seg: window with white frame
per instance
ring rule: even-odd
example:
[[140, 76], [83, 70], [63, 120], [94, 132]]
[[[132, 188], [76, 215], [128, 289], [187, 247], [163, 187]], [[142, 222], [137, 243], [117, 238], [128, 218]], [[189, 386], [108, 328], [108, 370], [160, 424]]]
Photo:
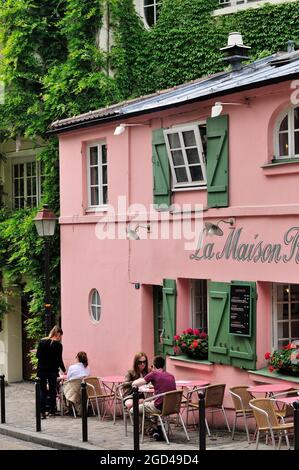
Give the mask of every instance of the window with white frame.
[[196, 328], [202, 331], [207, 332], [208, 328], [207, 301], [207, 280], [191, 280], [191, 320], [192, 328]]
[[95, 208], [107, 204], [107, 193], [108, 189], [107, 176], [107, 149], [105, 143], [99, 142], [100, 143], [91, 144], [87, 146], [87, 158], [88, 192], [88, 204], [89, 208]]
[[157, 21], [159, 15], [159, 11], [161, 7], [162, 3], [162, 0], [144, 0], [144, 16], [148, 26], [153, 26]]
[[282, 159], [285, 158], [299, 158], [299, 107], [293, 107], [286, 112], [279, 120], [277, 124], [276, 141], [276, 158]]
[[273, 309], [274, 313], [273, 318], [273, 345], [274, 349], [282, 349], [282, 347], [293, 341], [299, 339], [299, 284], [273, 284], [273, 300], [274, 304]]
[[206, 186], [206, 170], [204, 150], [206, 131], [206, 126], [194, 124], [182, 127], [173, 128], [164, 130], [165, 139], [172, 177], [172, 185], [173, 189], [185, 187], [189, 187]]
[[42, 185], [44, 177], [42, 164], [34, 159], [13, 159], [12, 160], [12, 191], [13, 209], [19, 209], [27, 207], [36, 207], [40, 202], [42, 194]]
[[101, 301], [99, 293], [96, 289], [92, 289], [89, 299], [89, 310], [92, 321], [97, 323], [100, 321], [101, 311]]

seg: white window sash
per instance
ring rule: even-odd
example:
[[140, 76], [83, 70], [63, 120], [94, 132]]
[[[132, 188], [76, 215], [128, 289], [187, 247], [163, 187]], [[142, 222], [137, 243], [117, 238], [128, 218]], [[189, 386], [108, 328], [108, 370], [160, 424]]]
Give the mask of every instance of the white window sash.
[[[170, 166], [172, 177], [172, 189], [187, 187], [195, 187], [206, 186], [207, 182], [206, 173], [206, 169], [203, 152], [203, 147], [200, 133], [199, 128], [199, 124], [193, 124], [195, 125], [182, 126], [164, 130], [164, 137], [166, 145], [168, 158]], [[199, 182], [192, 181], [188, 162], [186, 150], [183, 138], [183, 131], [193, 131], [194, 133], [196, 145], [199, 157], [199, 162], [203, 176], [203, 180]], [[173, 149], [171, 149], [169, 143], [168, 136], [173, 134], [178, 134], [181, 148], [179, 149], [182, 151], [184, 163], [184, 167], [187, 173], [188, 181], [186, 182], [177, 182], [177, 178], [175, 172], [175, 167], [172, 158], [172, 153]]]
[[[103, 148], [106, 144], [103, 142], [94, 142], [96, 143], [91, 143], [87, 145], [87, 180], [88, 202], [88, 209], [98, 208], [102, 208], [101, 207], [105, 208], [107, 204], [103, 202], [103, 190], [104, 186], [107, 187], [108, 192], [108, 183], [103, 184], [103, 167], [106, 166], [107, 168], [107, 162], [103, 165]], [[91, 156], [90, 149], [95, 147], [97, 148], [98, 156], [98, 160], [97, 165], [91, 165]], [[91, 168], [97, 168], [98, 172], [98, 185], [91, 185]], [[98, 192], [99, 198], [98, 204], [92, 204], [91, 199], [91, 188], [95, 188], [94, 187], [98, 188]]]
[[[295, 139], [294, 116], [294, 111], [297, 107], [296, 105], [288, 110], [288, 112], [284, 112], [280, 117], [277, 122], [277, 126], [275, 132], [275, 137], [276, 141], [275, 146], [276, 154], [275, 158], [280, 160], [294, 158], [299, 158], [299, 154], [295, 154]], [[288, 137], [288, 144], [289, 146], [288, 151], [288, 155], [280, 155], [279, 138], [282, 133], [287, 133]], [[288, 128], [287, 132], [279, 132], [281, 124], [283, 120], [287, 115], [288, 119]]]
[[[33, 157], [21, 157], [19, 158], [11, 158], [11, 170], [12, 192], [12, 207], [15, 209], [20, 209], [16, 205], [15, 183], [16, 180], [20, 180], [20, 177], [16, 178], [14, 176], [14, 167], [17, 165], [23, 165], [24, 171], [23, 177], [24, 183], [24, 191], [22, 196], [18, 196], [18, 202], [20, 199], [24, 199], [24, 207], [30, 207], [26, 200], [30, 197], [36, 197], [36, 205], [32, 205], [35, 207], [40, 203], [41, 197], [41, 167], [40, 162]], [[27, 163], [35, 163], [35, 168], [36, 176], [35, 174], [36, 186], [36, 191], [34, 195], [28, 196], [28, 189], [29, 177], [32, 182], [33, 178], [32, 176], [27, 176]]]

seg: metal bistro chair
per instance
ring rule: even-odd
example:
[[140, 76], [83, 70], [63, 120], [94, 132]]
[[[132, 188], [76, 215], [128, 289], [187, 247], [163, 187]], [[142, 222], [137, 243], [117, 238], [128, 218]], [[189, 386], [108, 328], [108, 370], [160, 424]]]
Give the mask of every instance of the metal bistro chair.
[[[200, 390], [205, 392], [205, 404], [206, 412], [211, 412], [212, 414], [219, 411], [223, 414], [227, 428], [229, 432], [231, 431], [229, 425], [223, 404], [224, 395], [225, 389], [226, 384], [219, 384], [215, 385], [210, 385], [206, 387], [197, 388], [188, 393], [187, 416], [188, 420], [189, 407], [194, 414], [194, 411], [199, 409], [198, 400], [196, 403], [192, 401], [192, 394]], [[209, 436], [211, 435], [208, 423], [205, 419], [207, 431]]]
[[275, 450], [276, 448], [275, 439], [274, 435], [277, 434], [279, 438], [278, 443], [277, 449], [279, 450], [281, 445], [281, 441], [283, 436], [285, 437], [288, 448], [290, 448], [288, 436], [288, 431], [293, 430], [293, 423], [280, 423], [274, 406], [275, 400], [268, 398], [262, 398], [260, 399], [255, 399], [251, 400], [249, 404], [253, 411], [257, 426], [256, 449], [258, 449], [260, 434], [263, 431], [266, 435], [266, 439], [270, 435], [272, 443]]
[[128, 416], [131, 422], [132, 422], [132, 417], [130, 412], [126, 407], [125, 402], [126, 398], [130, 398], [129, 397], [124, 395], [129, 385], [130, 386], [131, 386], [131, 382], [125, 382], [121, 384], [120, 384], [116, 387], [114, 399], [113, 414], [113, 422], [115, 425], [116, 419], [116, 411], [118, 403], [121, 407], [121, 410], [124, 424], [125, 428], [125, 434], [127, 437], [127, 422]]
[[[165, 428], [164, 421], [166, 421], [168, 425], [168, 433], [170, 430], [169, 417], [175, 414], [177, 415], [181, 423], [188, 441], [190, 440], [189, 436], [180, 412], [183, 390], [175, 390], [167, 392], [161, 394], [155, 395], [144, 400], [143, 404], [147, 402], [155, 400], [158, 397], [163, 397], [163, 405], [161, 413], [151, 413], [148, 417], [156, 417], [159, 421], [166, 441], [168, 445], [170, 444], [167, 433]], [[142, 425], [142, 443], [144, 439], [145, 411], [145, 408], [143, 405]]]
[[231, 388], [230, 388], [229, 392], [231, 396], [235, 409], [235, 415], [232, 433], [232, 440], [234, 439], [234, 435], [237, 421], [238, 418], [243, 417], [248, 443], [251, 443], [250, 438], [247, 421], [248, 418], [252, 418], [254, 417], [252, 408], [250, 407], [249, 402], [254, 398], [248, 391], [248, 386], [236, 386]]
[[[99, 380], [98, 377], [87, 377], [83, 379], [87, 385], [87, 403], [91, 405], [93, 413], [95, 416], [95, 411], [93, 402], [95, 401], [98, 415], [100, 419], [105, 417], [108, 405], [110, 408], [114, 398], [114, 393], [106, 393]], [[103, 406], [103, 415], [101, 416], [99, 404]]]

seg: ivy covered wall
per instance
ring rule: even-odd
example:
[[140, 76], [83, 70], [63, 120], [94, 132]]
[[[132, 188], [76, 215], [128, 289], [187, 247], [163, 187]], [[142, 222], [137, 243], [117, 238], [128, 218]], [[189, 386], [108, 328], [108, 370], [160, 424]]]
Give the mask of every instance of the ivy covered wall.
[[[259, 9], [249, 9], [232, 15], [213, 17], [212, 12], [218, 5], [218, 0], [163, 0], [163, 6], [158, 23], [150, 30], [145, 27], [136, 13], [133, 0], [6, 0], [0, 7], [0, 42], [3, 56], [0, 66], [0, 80], [4, 80], [6, 88], [5, 104], [1, 105], [0, 122], [0, 137], [2, 142], [24, 136], [32, 140], [32, 147], [40, 136], [46, 144], [39, 158], [44, 162], [46, 173], [43, 201], [59, 214], [59, 183], [57, 139], [46, 136], [46, 131], [51, 121], [105, 106], [130, 97], [137, 96], [179, 84], [223, 69], [219, 48], [226, 45], [228, 32], [239, 31], [243, 34], [244, 44], [252, 46], [251, 59], [281, 50], [286, 50], [286, 42], [291, 39], [299, 43], [299, 2], [277, 5], [267, 5]], [[0, 217], [0, 268], [26, 291], [30, 299], [31, 317], [26, 324], [31, 337], [38, 337], [43, 331], [42, 318], [44, 292], [43, 271], [43, 243], [37, 236], [32, 220], [37, 210], [27, 209], [12, 213], [2, 206]], [[51, 274], [51, 288], [55, 314], [59, 312], [59, 238], [58, 231], [52, 245]], [[104, 11], [109, 20], [106, 26], [113, 35], [112, 47], [107, 53], [99, 49], [98, 32], [102, 24]], [[107, 77], [107, 66], [113, 74]]]

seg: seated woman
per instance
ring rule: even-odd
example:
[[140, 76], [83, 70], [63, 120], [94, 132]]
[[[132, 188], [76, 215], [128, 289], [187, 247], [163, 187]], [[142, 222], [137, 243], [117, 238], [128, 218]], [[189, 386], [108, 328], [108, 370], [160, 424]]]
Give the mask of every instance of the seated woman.
[[90, 370], [88, 366], [88, 360], [87, 355], [85, 352], [81, 351], [76, 355], [76, 358], [77, 362], [69, 367], [67, 374], [67, 380], [79, 379], [80, 378], [86, 377], [90, 375]]
[[[133, 368], [129, 370], [126, 374], [125, 378], [125, 382], [128, 382], [128, 386], [124, 394], [124, 399], [125, 405], [128, 410], [132, 408], [133, 404], [132, 393], [133, 393], [133, 389], [131, 385], [133, 381], [143, 377], [148, 374], [149, 370], [148, 369], [148, 360], [147, 356], [144, 352], [140, 352], [135, 355], [133, 363]], [[143, 393], [139, 393], [139, 399], [143, 399], [144, 397]]]
[[90, 370], [88, 366], [88, 361], [86, 352], [81, 351], [76, 355], [77, 363], [70, 366], [68, 370], [67, 377], [67, 381], [63, 385], [63, 390], [66, 400], [72, 403], [74, 407], [77, 414], [80, 415], [81, 411], [81, 384], [82, 378], [86, 377], [90, 375]]

